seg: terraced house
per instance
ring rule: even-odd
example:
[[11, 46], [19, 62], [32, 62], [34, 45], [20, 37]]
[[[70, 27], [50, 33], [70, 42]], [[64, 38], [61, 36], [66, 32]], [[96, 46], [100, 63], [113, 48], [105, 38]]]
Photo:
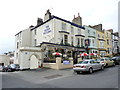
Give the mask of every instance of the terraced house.
[[[73, 64], [77, 64], [80, 59], [79, 54], [85, 52], [89, 54], [90, 53], [95, 53], [99, 56], [103, 56], [110, 55], [112, 51], [111, 40], [111, 32], [103, 30], [102, 29], [102, 24], [91, 26], [82, 25], [82, 19], [78, 12], [78, 16], [73, 18], [72, 22], [69, 21], [53, 15], [52, 16], [49, 10], [47, 10], [46, 14], [45, 12], [44, 20], [40, 18], [37, 19], [37, 25], [35, 26], [31, 26], [27, 29], [21, 31], [15, 35], [15, 58], [14, 63], [18, 63], [19, 64], [21, 69], [34, 69], [44, 66], [42, 67], [47, 67], [56, 69], [65, 68], [69, 68], [73, 66]], [[62, 53], [61, 54], [61, 60], [57, 60], [56, 62], [56, 57], [52, 54], [56, 52]], [[67, 65], [63, 65], [65, 64], [62, 62], [66, 60], [71, 62], [67, 62]], [[59, 63], [57, 67], [55, 63]]]
[[88, 39], [89, 45], [85, 45], [85, 46], [88, 50], [87, 54], [88, 53], [94, 53], [98, 54], [98, 48], [97, 44], [97, 40], [96, 36], [97, 38], [97, 33], [96, 29], [95, 29], [90, 26], [88, 26], [84, 25], [85, 29], [85, 33], [86, 33], [85, 37], [85, 41], [87, 41]]
[[113, 30], [111, 29], [109, 30], [104, 30], [105, 43], [104, 46], [106, 49], [106, 56], [111, 56], [112, 54], [112, 34]]
[[97, 30], [96, 31], [97, 43], [98, 55], [101, 56], [105, 56], [106, 54], [105, 42], [104, 31], [102, 28], [102, 24], [99, 24], [91, 27]]

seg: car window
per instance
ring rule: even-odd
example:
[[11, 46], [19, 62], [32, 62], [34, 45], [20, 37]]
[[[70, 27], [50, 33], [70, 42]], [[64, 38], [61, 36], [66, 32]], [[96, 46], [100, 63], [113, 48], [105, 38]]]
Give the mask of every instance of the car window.
[[100, 59], [100, 61], [104, 61], [104, 59]]
[[96, 59], [96, 61], [101, 61], [101, 59]]
[[19, 64], [14, 64], [17, 66], [19, 66]]
[[92, 59], [90, 62], [91, 64], [95, 63]]

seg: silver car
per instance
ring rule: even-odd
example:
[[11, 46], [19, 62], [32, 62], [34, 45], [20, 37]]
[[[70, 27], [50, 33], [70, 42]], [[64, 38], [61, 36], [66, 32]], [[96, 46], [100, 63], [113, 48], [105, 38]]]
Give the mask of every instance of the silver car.
[[78, 74], [84, 72], [89, 72], [90, 74], [94, 72], [92, 71], [99, 70], [103, 70], [104, 69], [104, 65], [94, 60], [90, 60], [92, 59], [88, 60], [85, 60], [81, 61], [77, 64], [73, 65], [73, 69], [75, 73], [76, 72]]

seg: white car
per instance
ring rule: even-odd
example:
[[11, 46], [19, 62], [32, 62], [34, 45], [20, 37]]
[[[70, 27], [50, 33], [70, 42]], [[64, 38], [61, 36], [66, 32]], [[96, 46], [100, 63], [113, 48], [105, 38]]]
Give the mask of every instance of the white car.
[[78, 74], [84, 72], [94, 73], [92, 72], [96, 70], [101, 70], [99, 69], [103, 70], [104, 69], [104, 65], [94, 60], [90, 59], [91, 60], [87, 60], [81, 61], [77, 64], [73, 65], [73, 69], [75, 73], [76, 72]]

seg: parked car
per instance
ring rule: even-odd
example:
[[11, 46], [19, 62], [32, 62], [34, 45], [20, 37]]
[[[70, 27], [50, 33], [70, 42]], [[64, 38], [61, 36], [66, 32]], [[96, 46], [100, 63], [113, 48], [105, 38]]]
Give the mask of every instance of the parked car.
[[7, 72], [8, 68], [9, 67], [5, 66], [0, 65], [0, 71], [3, 72]]
[[113, 57], [112, 59], [116, 65], [118, 65], [116, 64], [120, 65], [120, 56], [116, 56], [118, 57]]
[[20, 68], [19, 64], [11, 64], [9, 65], [8, 66], [8, 71], [19, 71], [20, 69]]
[[104, 61], [104, 59], [94, 59], [98, 62], [100, 62], [104, 67], [106, 65]]
[[87, 60], [81, 61], [77, 64], [73, 65], [73, 69], [75, 73], [76, 72], [78, 74], [84, 72], [89, 72], [90, 74], [94, 72], [93, 71], [102, 69], [101, 70], [105, 69], [104, 68], [104, 65], [94, 60], [90, 59], [91, 60]]
[[108, 57], [104, 57], [106, 58], [96, 59], [96, 60], [101, 63], [104, 64], [105, 67], [114, 66], [115, 66], [115, 65], [114, 61], [110, 58]]

